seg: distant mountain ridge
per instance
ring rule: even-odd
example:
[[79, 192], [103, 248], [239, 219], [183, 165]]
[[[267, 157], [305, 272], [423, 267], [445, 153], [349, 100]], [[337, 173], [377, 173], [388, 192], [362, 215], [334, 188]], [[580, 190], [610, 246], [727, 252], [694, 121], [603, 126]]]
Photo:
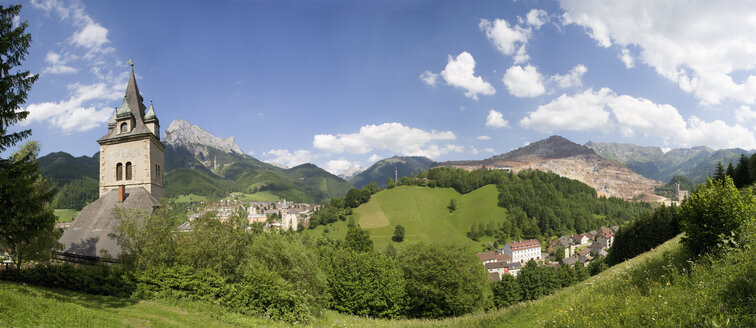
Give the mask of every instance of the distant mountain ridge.
[[508, 168], [515, 173], [527, 169], [535, 169], [552, 172], [562, 176], [580, 181], [592, 187], [601, 195], [630, 199], [653, 194], [654, 187], [662, 183], [649, 179], [633, 171], [616, 161], [603, 158], [591, 149], [580, 145], [560, 136], [552, 136], [550, 137], [524, 146], [510, 152], [479, 161], [453, 161], [438, 163], [437, 166], [451, 166], [470, 170], [479, 169], [483, 167], [496, 168]]
[[393, 179], [397, 176], [400, 178], [411, 175], [430, 168], [434, 161], [426, 157], [420, 156], [396, 156], [378, 161], [365, 170], [351, 177], [350, 181], [356, 188], [360, 188], [372, 182], [376, 182], [380, 187], [385, 188], [389, 178]]
[[[232, 192], [242, 192], [252, 194], [259, 192], [264, 192], [293, 201], [317, 203], [322, 202], [332, 197], [342, 197], [352, 187], [350, 183], [312, 164], [303, 164], [292, 168], [284, 169], [261, 161], [251, 156], [244, 154], [235, 142], [233, 137], [219, 138], [199, 127], [181, 119], [171, 123], [164, 133], [166, 180], [166, 190], [169, 197], [190, 194], [209, 196], [224, 196]], [[66, 208], [75, 208], [80, 209], [83, 204], [97, 199], [99, 167], [99, 157], [96, 153], [94, 157], [81, 156], [77, 158], [63, 152], [58, 152], [39, 157], [40, 170], [44, 176], [52, 179], [61, 190], [83, 190], [77, 202], [66, 202]], [[60, 191], [56, 197], [62, 196]]]
[[736, 163], [740, 155], [754, 153], [739, 148], [715, 150], [704, 146], [672, 149], [665, 152], [660, 147], [647, 147], [630, 144], [614, 143], [605, 143], [589, 141], [584, 145], [605, 158], [616, 160], [636, 172], [648, 178], [667, 182], [677, 175], [684, 176], [696, 184], [706, 182], [706, 177], [713, 174], [717, 162], [722, 162], [726, 167], [729, 162]]

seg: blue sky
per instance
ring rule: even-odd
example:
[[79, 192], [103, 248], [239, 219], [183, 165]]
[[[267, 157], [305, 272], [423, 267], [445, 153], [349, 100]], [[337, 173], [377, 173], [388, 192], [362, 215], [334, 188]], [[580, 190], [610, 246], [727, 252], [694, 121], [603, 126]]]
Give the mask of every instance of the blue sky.
[[77, 155], [91, 155], [99, 149], [96, 140], [105, 133], [108, 119], [124, 94], [129, 69], [126, 61], [133, 57], [140, 90], [145, 99], [152, 99], [163, 130], [175, 119], [184, 119], [220, 137], [235, 136], [238, 145], [254, 157], [291, 166], [310, 161], [334, 173], [347, 172], [392, 155], [424, 155], [436, 160], [483, 159], [558, 133], [580, 144], [588, 141], [619, 142], [670, 148], [704, 145], [716, 148], [756, 149], [756, 7], [747, 2], [711, 3], [680, 1], [315, 1], [69, 1], [37, 0], [24, 3], [20, 19], [28, 21], [33, 40], [25, 67], [41, 75], [25, 104], [31, 115], [19, 128], [33, 128], [33, 139], [41, 142], [43, 154], [61, 150]]

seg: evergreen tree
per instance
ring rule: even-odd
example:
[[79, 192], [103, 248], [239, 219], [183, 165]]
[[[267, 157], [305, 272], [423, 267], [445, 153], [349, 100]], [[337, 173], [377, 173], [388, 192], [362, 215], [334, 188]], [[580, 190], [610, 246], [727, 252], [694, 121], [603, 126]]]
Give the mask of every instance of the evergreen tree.
[[734, 166], [733, 168], [732, 162], [730, 162], [727, 167], [725, 175], [731, 178], [733, 178], [735, 174]]
[[16, 266], [18, 269], [26, 258], [25, 249], [36, 249], [32, 244], [38, 241], [53, 245], [57, 243], [39, 239], [45, 236], [53, 238], [53, 234], [47, 233], [53, 229], [56, 218], [49, 204], [54, 195], [54, 189], [51, 184], [40, 175], [38, 170], [37, 157], [40, 148], [36, 142], [29, 142], [24, 147], [14, 154], [11, 160], [0, 160], [0, 201], [0, 246], [6, 246], [12, 250]]
[[751, 180], [749, 171], [748, 160], [745, 154], [741, 154], [739, 161], [735, 169], [734, 176], [732, 177], [735, 185], [737, 188], [741, 188], [745, 186], [750, 185], [752, 181]]
[[20, 106], [25, 102], [29, 91], [34, 82], [38, 79], [38, 75], [34, 75], [27, 71], [13, 71], [16, 67], [21, 66], [28, 52], [28, 48], [31, 42], [31, 35], [24, 32], [28, 25], [25, 21], [14, 27], [13, 19], [18, 16], [21, 8], [20, 4], [10, 6], [0, 6], [0, 59], [0, 107], [0, 153], [32, 134], [29, 129], [8, 134], [8, 127], [25, 119], [29, 115], [28, 111], [20, 110]]
[[724, 180], [726, 175], [725, 172], [724, 168], [721, 162], [721, 161], [717, 163], [716, 170], [713, 179], [718, 181], [722, 181]]
[[395, 242], [402, 242], [404, 238], [405, 232], [404, 226], [398, 225], [395, 227], [395, 231], [393, 237], [392, 235], [392, 240]]

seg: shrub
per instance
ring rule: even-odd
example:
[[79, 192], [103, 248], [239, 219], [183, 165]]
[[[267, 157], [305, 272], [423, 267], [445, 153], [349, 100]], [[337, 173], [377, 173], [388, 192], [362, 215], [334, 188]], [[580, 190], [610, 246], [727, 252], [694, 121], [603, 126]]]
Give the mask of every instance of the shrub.
[[501, 276], [501, 281], [493, 283], [492, 292], [493, 290], [493, 299], [494, 303], [499, 309], [520, 302], [522, 299], [522, 291], [514, 276], [507, 274]]
[[681, 206], [682, 222], [682, 229], [686, 234], [683, 239], [683, 243], [696, 254], [701, 254], [711, 252], [719, 245], [727, 243], [737, 244], [741, 234], [741, 228], [756, 217], [756, 208], [754, 204], [754, 196], [750, 190], [746, 189], [741, 193], [734, 185], [731, 177], [726, 177], [722, 180], [709, 181], [690, 196]]
[[408, 301], [406, 312], [407, 316], [431, 318], [462, 315], [493, 306], [491, 288], [484, 268], [476, 257], [463, 247], [452, 244], [428, 244], [420, 242], [409, 245], [401, 250], [397, 258], [401, 259], [399, 264], [403, 271], [406, 282]]
[[298, 291], [288, 282], [276, 274], [263, 269], [247, 271], [243, 280], [234, 283], [228, 281], [219, 274], [209, 269], [198, 270], [187, 266], [179, 265], [170, 267], [153, 267], [137, 274], [137, 284], [134, 297], [148, 299], [165, 297], [192, 300], [201, 300], [220, 304], [226, 309], [243, 314], [254, 315], [262, 315], [275, 320], [281, 320], [293, 323], [308, 323], [312, 318], [306, 297]]
[[401, 313], [405, 299], [405, 284], [403, 273], [393, 259], [377, 252], [358, 252], [351, 249], [330, 249], [324, 247], [321, 251], [321, 262], [324, 270], [327, 274], [329, 291], [332, 296], [330, 307], [338, 311], [359, 315], [365, 315], [373, 317], [396, 317]]
[[58, 288], [99, 295], [129, 297], [135, 289], [134, 279], [131, 274], [118, 266], [98, 265], [94, 266], [88, 265], [60, 264], [41, 264], [18, 270], [0, 270], [0, 279], [25, 283], [52, 288]]
[[326, 307], [329, 299], [326, 276], [319, 266], [318, 254], [314, 251], [315, 245], [297, 235], [264, 234], [256, 237], [253, 242], [246, 250], [244, 263], [239, 268], [238, 277], [247, 277], [251, 274], [260, 270], [264, 270], [277, 275], [286, 281], [306, 299], [310, 309], [316, 312]]

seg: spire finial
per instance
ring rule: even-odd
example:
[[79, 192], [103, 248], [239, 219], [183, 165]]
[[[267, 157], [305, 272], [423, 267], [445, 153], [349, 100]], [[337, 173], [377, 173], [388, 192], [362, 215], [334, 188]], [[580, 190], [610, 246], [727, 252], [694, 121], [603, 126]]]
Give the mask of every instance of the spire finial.
[[133, 60], [131, 57], [127, 62], [127, 64], [131, 66], [133, 69], [134, 63], [133, 65]]

